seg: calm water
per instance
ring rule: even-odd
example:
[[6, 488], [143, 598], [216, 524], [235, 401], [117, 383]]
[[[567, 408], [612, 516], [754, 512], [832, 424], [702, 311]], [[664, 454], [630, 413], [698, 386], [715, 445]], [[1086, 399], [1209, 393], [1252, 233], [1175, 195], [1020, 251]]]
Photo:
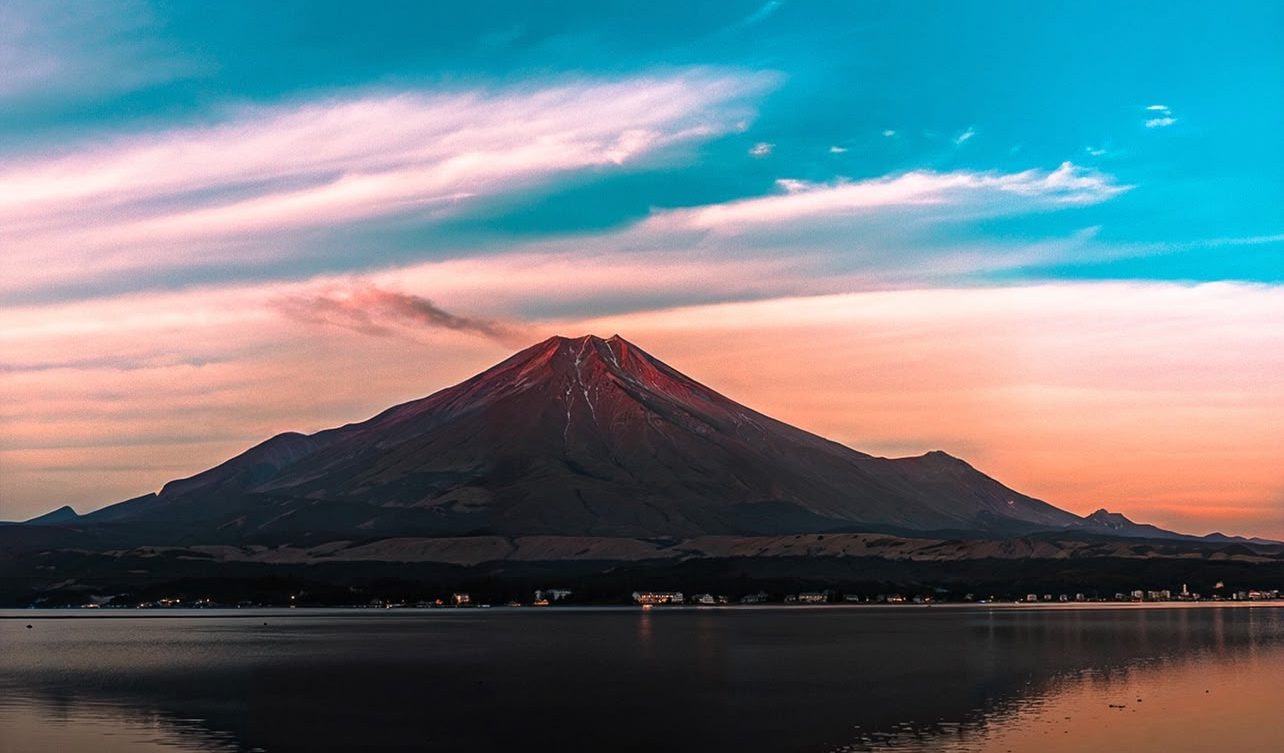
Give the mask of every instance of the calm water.
[[517, 609], [412, 611], [165, 613], [0, 612], [0, 752], [49, 751], [581, 750], [588, 751], [1041, 751], [1284, 751], [1284, 609], [1276, 607], [1130, 607], [1122, 608], [841, 608], [593, 610]]

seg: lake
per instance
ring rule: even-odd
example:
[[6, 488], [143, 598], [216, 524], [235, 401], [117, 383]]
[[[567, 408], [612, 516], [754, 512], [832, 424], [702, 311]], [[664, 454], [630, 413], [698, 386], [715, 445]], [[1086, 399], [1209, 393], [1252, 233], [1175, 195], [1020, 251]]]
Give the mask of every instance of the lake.
[[1268, 605], [1004, 606], [952, 607], [820, 607], [601, 609], [528, 608], [436, 610], [0, 611], [0, 752], [421, 750], [434, 751], [900, 751], [1014, 753], [1025, 751], [1283, 751], [1280, 703], [1284, 698], [1284, 608]]

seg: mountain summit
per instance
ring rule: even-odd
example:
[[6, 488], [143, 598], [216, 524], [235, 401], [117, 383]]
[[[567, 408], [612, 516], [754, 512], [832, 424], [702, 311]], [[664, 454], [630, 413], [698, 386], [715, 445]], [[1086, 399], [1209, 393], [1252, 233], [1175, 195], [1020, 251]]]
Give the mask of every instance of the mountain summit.
[[902, 460], [872, 457], [760, 414], [689, 378], [619, 336], [553, 337], [526, 349], [459, 385], [390, 409], [366, 421], [309, 435], [281, 434], [206, 472], [168, 484], [160, 492], [85, 515], [83, 521], [145, 526], [164, 531], [173, 543], [278, 542], [361, 536], [447, 536], [468, 534], [681, 537], [709, 534], [750, 535], [860, 530], [1019, 532], [1067, 527], [1079, 517], [1018, 493], [941, 451]]

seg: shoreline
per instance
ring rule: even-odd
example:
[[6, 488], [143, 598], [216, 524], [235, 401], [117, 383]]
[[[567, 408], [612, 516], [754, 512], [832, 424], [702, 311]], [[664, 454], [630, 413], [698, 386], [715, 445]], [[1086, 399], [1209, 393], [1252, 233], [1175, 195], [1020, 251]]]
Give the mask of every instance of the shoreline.
[[637, 605], [570, 605], [551, 607], [490, 605], [466, 607], [355, 607], [316, 606], [282, 607], [241, 607], [85, 608], [77, 607], [0, 609], [0, 621], [19, 621], [25, 618], [48, 619], [65, 619], [188, 618], [193, 617], [250, 619], [265, 615], [288, 616], [303, 616], [351, 614], [416, 614], [539, 613], [636, 612], [640, 614], [694, 612], [704, 613], [761, 611], [808, 612], [843, 610], [893, 612], [938, 610], [1004, 611], [1041, 610], [1071, 612], [1145, 609], [1151, 610], [1284, 608], [1284, 599], [1248, 601], [1148, 602], [1036, 603], [1006, 602], [980, 604], [976, 603], [904, 604], [813, 604], [664, 605], [647, 608]]

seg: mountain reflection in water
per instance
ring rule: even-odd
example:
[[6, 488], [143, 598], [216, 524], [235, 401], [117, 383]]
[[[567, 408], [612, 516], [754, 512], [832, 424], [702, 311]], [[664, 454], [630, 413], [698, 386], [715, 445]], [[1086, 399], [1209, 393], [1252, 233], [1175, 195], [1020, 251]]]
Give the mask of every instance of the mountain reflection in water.
[[1277, 607], [1129, 607], [1119, 608], [849, 608], [514, 610], [138, 613], [0, 612], [0, 751], [105, 751], [521, 750], [962, 751], [1262, 751], [1278, 751], [1276, 710], [1284, 676], [1284, 610]]

